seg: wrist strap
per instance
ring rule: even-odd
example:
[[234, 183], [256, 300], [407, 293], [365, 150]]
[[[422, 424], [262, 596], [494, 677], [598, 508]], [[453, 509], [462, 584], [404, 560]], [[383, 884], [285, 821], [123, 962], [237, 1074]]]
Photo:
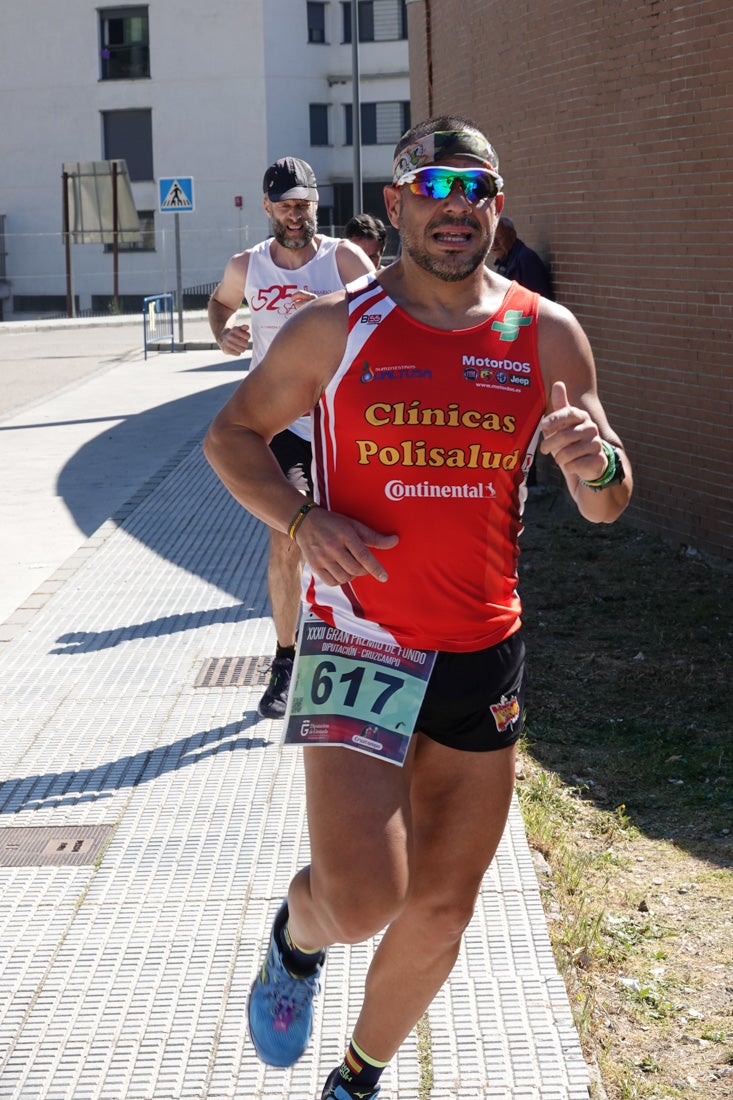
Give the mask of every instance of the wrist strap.
[[318, 507], [317, 503], [311, 500], [304, 503], [296, 512], [289, 523], [288, 530], [288, 534], [291, 540], [295, 542], [295, 537], [298, 530], [305, 517], [311, 509]]
[[601, 440], [602, 446], [607, 458], [607, 466], [603, 474], [599, 478], [592, 480], [587, 480], [579, 477], [579, 482], [586, 487], [595, 490], [602, 489], [612, 482], [616, 474], [616, 456], [614, 448], [606, 440]]

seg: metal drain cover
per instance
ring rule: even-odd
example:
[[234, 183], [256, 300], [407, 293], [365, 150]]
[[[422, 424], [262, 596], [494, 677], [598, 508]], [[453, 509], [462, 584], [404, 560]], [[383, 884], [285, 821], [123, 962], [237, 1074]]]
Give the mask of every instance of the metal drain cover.
[[194, 685], [195, 688], [222, 687], [240, 687], [266, 684], [273, 656], [261, 655], [254, 656], [213, 658], [206, 660], [200, 670]]
[[68, 826], [31, 827], [0, 827], [0, 867], [90, 864], [94, 861], [112, 833], [114, 826]]

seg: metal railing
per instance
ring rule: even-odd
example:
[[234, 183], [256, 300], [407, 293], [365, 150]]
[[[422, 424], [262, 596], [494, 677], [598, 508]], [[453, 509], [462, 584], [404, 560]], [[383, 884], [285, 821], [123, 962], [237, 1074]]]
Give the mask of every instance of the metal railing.
[[169, 342], [171, 353], [174, 349], [173, 294], [167, 293], [143, 298], [144, 358], [147, 359], [148, 347]]
[[4, 280], [6, 276], [6, 260], [5, 237], [5, 215], [0, 215], [0, 280]]

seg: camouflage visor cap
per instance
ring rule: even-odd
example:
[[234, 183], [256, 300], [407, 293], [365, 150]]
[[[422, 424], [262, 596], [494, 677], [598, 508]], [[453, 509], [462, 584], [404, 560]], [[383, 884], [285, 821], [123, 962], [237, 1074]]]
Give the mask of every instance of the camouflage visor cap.
[[469, 158], [491, 174], [497, 180], [497, 189], [501, 191], [503, 180], [499, 173], [499, 163], [497, 154], [491, 144], [481, 135], [473, 131], [438, 131], [425, 135], [401, 150], [395, 160], [393, 168], [393, 185], [399, 185], [403, 177], [424, 167], [441, 164], [454, 157], [464, 157]]

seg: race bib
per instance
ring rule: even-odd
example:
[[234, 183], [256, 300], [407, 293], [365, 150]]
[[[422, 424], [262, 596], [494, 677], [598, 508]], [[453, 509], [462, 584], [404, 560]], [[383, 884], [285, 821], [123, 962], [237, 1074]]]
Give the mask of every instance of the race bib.
[[387, 641], [377, 642], [352, 635], [331, 627], [312, 614], [307, 614], [302, 623], [284, 726], [284, 744], [340, 745], [402, 766], [437, 654], [433, 651], [399, 648]]

